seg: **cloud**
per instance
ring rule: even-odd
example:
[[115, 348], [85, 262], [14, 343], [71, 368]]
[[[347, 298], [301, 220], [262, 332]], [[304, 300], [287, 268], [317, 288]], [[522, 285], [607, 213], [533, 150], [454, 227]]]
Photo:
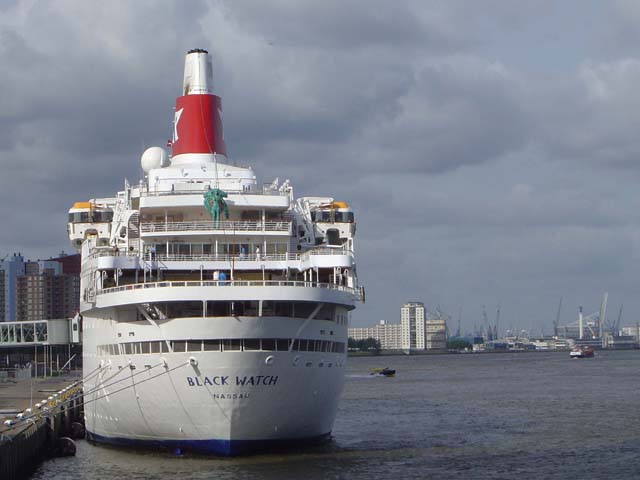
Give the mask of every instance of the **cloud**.
[[[350, 203], [356, 208], [358, 269], [371, 301], [353, 314], [356, 325], [381, 319], [396, 320], [401, 303], [413, 298], [454, 310], [462, 302], [470, 313], [483, 304], [503, 302], [505, 319], [518, 313], [523, 323], [543, 323], [539, 311], [555, 312], [559, 295], [566, 295], [567, 303], [586, 303], [608, 288], [614, 297], [638, 298], [632, 287], [640, 243], [636, 179], [640, 104], [634, 90], [640, 78], [640, 63], [632, 36], [615, 32], [632, 32], [638, 9], [629, 1], [598, 7], [540, 1], [524, 5], [498, 0], [483, 3], [403, 1], [305, 2], [278, 0], [274, 2], [192, 1], [186, 9], [181, 1], [106, 2], [67, 0], [52, 3], [25, 0], [1, 3], [0, 60], [5, 67], [0, 78], [0, 219], [0, 254], [21, 250], [28, 256], [45, 257], [66, 248], [66, 211], [74, 201], [114, 194], [126, 178], [135, 183], [139, 175], [139, 157], [145, 146], [164, 145], [171, 129], [172, 107], [182, 84], [183, 54], [192, 47], [206, 47], [213, 55], [216, 92], [223, 98], [226, 141], [233, 159], [254, 166], [261, 182], [290, 177], [297, 195], [330, 195]], [[579, 26], [579, 19], [603, 19], [595, 31]], [[627, 311], [640, 310], [640, 301], [625, 301]]]
[[626, 58], [603, 62], [584, 61], [574, 77], [537, 92], [539, 102], [532, 106], [540, 133], [538, 140], [541, 146], [548, 149], [552, 157], [591, 162], [602, 167], [610, 166], [615, 168], [636, 169], [640, 166], [638, 159], [640, 144], [636, 134], [640, 126], [640, 99], [636, 92], [640, 76], [640, 59]]

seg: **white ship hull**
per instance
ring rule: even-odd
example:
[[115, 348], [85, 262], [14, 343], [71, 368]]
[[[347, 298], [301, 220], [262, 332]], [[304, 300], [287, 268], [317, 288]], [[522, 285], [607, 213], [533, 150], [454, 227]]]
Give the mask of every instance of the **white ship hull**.
[[182, 94], [176, 100], [170, 156], [162, 147], [150, 147], [140, 156], [143, 177], [137, 185], [126, 184], [114, 197], [75, 202], [69, 212], [68, 232], [71, 243], [83, 253], [80, 279], [86, 426], [89, 438], [97, 442], [170, 448], [228, 455], [254, 451], [275, 444], [321, 439], [330, 435], [343, 385], [349, 315], [365, 294], [357, 278], [354, 249], [355, 215], [348, 203], [329, 197], [294, 197], [290, 180], [260, 184], [251, 168], [239, 166], [227, 157], [223, 135], [221, 98], [213, 94], [212, 63], [205, 49], [192, 49], [186, 55]]
[[[346, 356], [342, 353], [286, 351], [197, 351], [168, 353], [119, 355], [93, 355], [89, 353], [93, 343], [91, 331], [100, 332], [99, 343], [108, 338], [116, 339], [122, 328], [108, 327], [109, 334], [102, 328], [86, 330], [85, 337], [85, 412], [88, 437], [96, 442], [166, 448], [229, 455], [258, 450], [280, 444], [327, 438], [331, 431], [343, 385]], [[218, 338], [226, 333], [213, 326], [221, 319], [178, 319], [185, 331], [194, 331], [203, 336], [203, 320], [211, 325], [207, 338]], [[259, 324], [269, 320], [276, 324], [297, 322], [292, 319], [242, 317], [242, 322], [250, 327], [245, 330], [245, 339], [260, 333]], [[136, 340], [157, 339], [157, 327], [129, 324], [128, 330], [135, 333]], [[91, 322], [96, 326], [110, 322], [96, 319]], [[285, 330], [278, 328], [282, 338]]]

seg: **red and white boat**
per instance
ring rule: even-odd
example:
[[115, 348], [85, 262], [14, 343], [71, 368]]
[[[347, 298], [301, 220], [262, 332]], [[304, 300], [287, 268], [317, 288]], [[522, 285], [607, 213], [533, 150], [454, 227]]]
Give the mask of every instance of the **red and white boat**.
[[571, 350], [570, 355], [571, 358], [584, 358], [593, 357], [594, 355], [594, 350], [592, 347], [586, 346], [576, 346]]

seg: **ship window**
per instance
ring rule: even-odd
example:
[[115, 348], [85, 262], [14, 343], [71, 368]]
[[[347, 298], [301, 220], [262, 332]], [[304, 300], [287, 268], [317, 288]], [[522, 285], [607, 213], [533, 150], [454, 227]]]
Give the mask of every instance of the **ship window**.
[[336, 215], [336, 220], [337, 222], [346, 223], [353, 223], [354, 221], [354, 213], [352, 212], [337, 212]]
[[289, 339], [277, 339], [277, 350], [280, 351], [288, 351], [289, 347]]
[[140, 344], [141, 348], [141, 353], [143, 354], [147, 354], [151, 353], [151, 347], [149, 342], [143, 342]]
[[198, 301], [186, 301], [184, 302], [172, 302], [167, 304], [166, 314], [168, 318], [196, 317], [201, 317], [203, 312], [202, 311], [202, 302]]
[[133, 352], [133, 345], [130, 343], [125, 343], [124, 345], [123, 343], [124, 349], [124, 353], [127, 355], [131, 355]]
[[89, 212], [75, 212], [69, 214], [69, 222], [74, 223], [89, 223], [90, 221], [90, 216]]
[[317, 306], [317, 303], [313, 302], [294, 302], [294, 316], [297, 318], [308, 318], [313, 312]]
[[[293, 317], [293, 304], [290, 302], [275, 302], [274, 311], [275, 316], [289, 317]], [[263, 316], [264, 314], [264, 303], [263, 305]]]
[[223, 341], [223, 351], [240, 351], [241, 349], [241, 340], [239, 339], [226, 339], [224, 340]]
[[174, 341], [172, 342], [173, 352], [185, 352], [185, 341]]
[[191, 340], [187, 342], [187, 351], [192, 352], [197, 351], [201, 351], [202, 347], [202, 341]]
[[260, 350], [260, 339], [245, 339], [244, 342], [244, 350], [247, 351], [253, 351]]
[[156, 342], [151, 342], [150, 346], [151, 350], [151, 353], [159, 353], [161, 352], [161, 348], [162, 342]]
[[304, 339], [299, 339], [298, 342], [299, 351], [308, 351], [308, 340]]
[[165, 341], [161, 341], [160, 344], [160, 348], [162, 353], [170, 353], [169, 349], [169, 345]]
[[314, 318], [320, 320], [328, 320], [333, 321], [335, 313], [335, 305], [330, 304], [326, 304], [322, 306], [322, 307], [319, 311]]
[[300, 340], [298, 339], [294, 339], [293, 342], [291, 350], [293, 351], [297, 351], [299, 350], [299, 346]]
[[105, 211], [101, 212], [97, 211], [93, 213], [92, 218], [90, 218], [90, 222], [91, 221], [99, 223], [106, 223], [112, 221], [113, 216], [113, 212]]
[[274, 315], [274, 311], [275, 311], [274, 307], [274, 303], [275, 302], [266, 300], [262, 302], [262, 316], [270, 316]]
[[274, 339], [262, 339], [262, 350], [267, 351], [271, 351], [276, 350], [276, 340]]
[[204, 340], [203, 345], [204, 343], [204, 351], [220, 351], [221, 347], [221, 344], [220, 340]]

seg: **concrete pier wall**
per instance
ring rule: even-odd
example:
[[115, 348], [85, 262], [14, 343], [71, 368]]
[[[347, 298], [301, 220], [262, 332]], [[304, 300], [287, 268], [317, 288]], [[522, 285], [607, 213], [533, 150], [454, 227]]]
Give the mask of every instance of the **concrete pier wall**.
[[61, 447], [60, 438], [74, 435], [73, 422], [84, 423], [84, 414], [82, 404], [82, 389], [80, 383], [63, 392], [30, 414], [26, 414], [22, 420], [16, 419], [16, 423], [11, 426], [0, 425], [0, 480], [16, 480], [27, 478], [40, 463], [44, 459], [65, 453], [60, 451]]

